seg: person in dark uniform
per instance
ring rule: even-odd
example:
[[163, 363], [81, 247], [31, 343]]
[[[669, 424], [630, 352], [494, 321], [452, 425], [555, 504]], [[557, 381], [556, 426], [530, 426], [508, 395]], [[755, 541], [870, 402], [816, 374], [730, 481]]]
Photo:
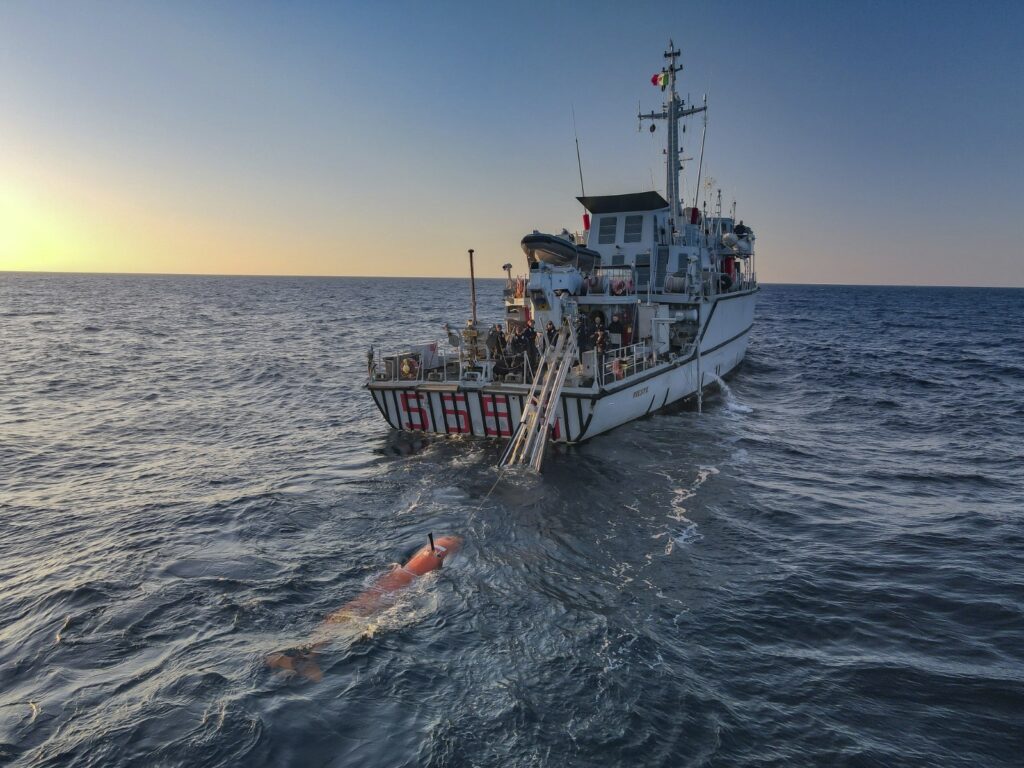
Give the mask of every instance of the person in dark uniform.
[[512, 331], [512, 335], [509, 341], [509, 350], [514, 354], [519, 354], [523, 352], [525, 348], [525, 343], [522, 335], [523, 327], [514, 327]]
[[523, 335], [527, 342], [536, 342], [537, 333], [535, 326], [534, 320], [530, 319], [523, 331]]
[[505, 355], [508, 342], [504, 329], [500, 324], [496, 325], [497, 333], [497, 342], [500, 355]]
[[514, 328], [513, 333], [508, 345], [508, 349], [511, 354], [511, 368], [522, 370], [525, 374], [524, 364], [526, 355], [526, 343], [523, 334], [523, 328], [519, 326]]
[[594, 335], [594, 347], [598, 360], [599, 364], [603, 364], [603, 359], [609, 344], [608, 333], [600, 323]]
[[592, 317], [592, 330], [590, 336], [592, 345], [596, 348], [596, 344], [599, 332], [600, 333], [604, 334], [606, 348], [609, 341], [604, 323], [603, 315], [600, 313], [595, 313]]
[[549, 320], [546, 325], [545, 332], [547, 343], [552, 346], [556, 344], [558, 334], [558, 330], [554, 325], [553, 321]]
[[499, 356], [498, 341], [498, 330], [499, 326], [493, 325], [489, 330], [487, 335], [485, 344], [490, 358], [495, 359]]
[[624, 327], [618, 313], [613, 313], [611, 321], [608, 326], [607, 331], [609, 335], [609, 343], [616, 346], [622, 346]]
[[536, 331], [534, 322], [531, 318], [522, 334], [526, 347], [526, 352], [530, 361], [531, 368], [535, 370], [538, 358], [537, 339], [537, 331]]
[[581, 315], [577, 315], [574, 322], [574, 330], [576, 337], [577, 349], [581, 352], [585, 351], [588, 338], [584, 317]]

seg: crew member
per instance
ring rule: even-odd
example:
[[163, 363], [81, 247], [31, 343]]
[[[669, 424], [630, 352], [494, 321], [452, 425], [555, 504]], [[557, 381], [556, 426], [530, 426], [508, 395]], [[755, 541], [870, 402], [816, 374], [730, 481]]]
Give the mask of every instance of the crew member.
[[558, 331], [553, 322], [550, 320], [546, 322], [545, 331], [546, 338], [549, 345], [554, 345], [556, 342]]
[[623, 342], [623, 334], [627, 331], [623, 326], [622, 320], [617, 313], [611, 315], [611, 323], [608, 324], [608, 335], [612, 344], [618, 346], [622, 346]]
[[599, 363], [603, 365], [603, 359], [609, 344], [608, 333], [600, 323], [594, 335], [594, 347]]
[[508, 344], [508, 340], [504, 328], [501, 324], [496, 324], [497, 334], [497, 341], [499, 353], [502, 355], [506, 355], [506, 349]]
[[537, 332], [535, 328], [534, 322], [531, 318], [528, 322], [522, 334], [526, 347], [526, 351], [530, 361], [531, 368], [535, 369], [537, 361]]
[[588, 335], [585, 322], [583, 315], [577, 315], [574, 324], [574, 331], [576, 335], [577, 348], [581, 352], [585, 351], [587, 347]]
[[515, 326], [508, 348], [511, 353], [512, 361], [511, 363], [512, 367], [521, 370], [525, 376], [525, 362], [527, 345], [524, 338], [522, 326]]
[[498, 346], [498, 325], [494, 325], [489, 329], [486, 341], [486, 347], [491, 359], [495, 359], [498, 355], [499, 351]]

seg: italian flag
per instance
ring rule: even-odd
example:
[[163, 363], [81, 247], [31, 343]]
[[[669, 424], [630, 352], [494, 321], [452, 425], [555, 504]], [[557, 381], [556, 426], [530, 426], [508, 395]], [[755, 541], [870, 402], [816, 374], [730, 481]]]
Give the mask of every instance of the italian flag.
[[651, 84], [655, 86], [660, 86], [663, 91], [666, 87], [668, 82], [668, 75], [666, 72], [662, 72], [651, 77]]

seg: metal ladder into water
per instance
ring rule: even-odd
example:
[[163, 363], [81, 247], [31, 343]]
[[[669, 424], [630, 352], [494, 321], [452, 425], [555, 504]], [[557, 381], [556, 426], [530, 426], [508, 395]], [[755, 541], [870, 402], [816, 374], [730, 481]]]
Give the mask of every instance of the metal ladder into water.
[[524, 403], [521, 419], [501, 458], [499, 466], [504, 467], [516, 465], [528, 466], [539, 473], [548, 439], [549, 430], [554, 421], [566, 377], [575, 360], [577, 354], [575, 335], [567, 325], [563, 325], [554, 345], [549, 345], [536, 371], [530, 391]]

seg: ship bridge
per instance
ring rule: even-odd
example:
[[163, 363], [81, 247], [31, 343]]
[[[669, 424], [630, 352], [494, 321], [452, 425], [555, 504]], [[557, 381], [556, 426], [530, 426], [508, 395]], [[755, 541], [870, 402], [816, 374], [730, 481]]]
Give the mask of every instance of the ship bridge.
[[609, 268], [634, 266], [637, 272], [637, 285], [646, 287], [650, 279], [653, 266], [655, 288], [659, 288], [663, 285], [666, 272], [669, 268], [669, 203], [656, 191], [614, 195], [577, 197], [578, 201], [595, 217], [587, 234], [587, 247], [601, 253], [602, 265]]

